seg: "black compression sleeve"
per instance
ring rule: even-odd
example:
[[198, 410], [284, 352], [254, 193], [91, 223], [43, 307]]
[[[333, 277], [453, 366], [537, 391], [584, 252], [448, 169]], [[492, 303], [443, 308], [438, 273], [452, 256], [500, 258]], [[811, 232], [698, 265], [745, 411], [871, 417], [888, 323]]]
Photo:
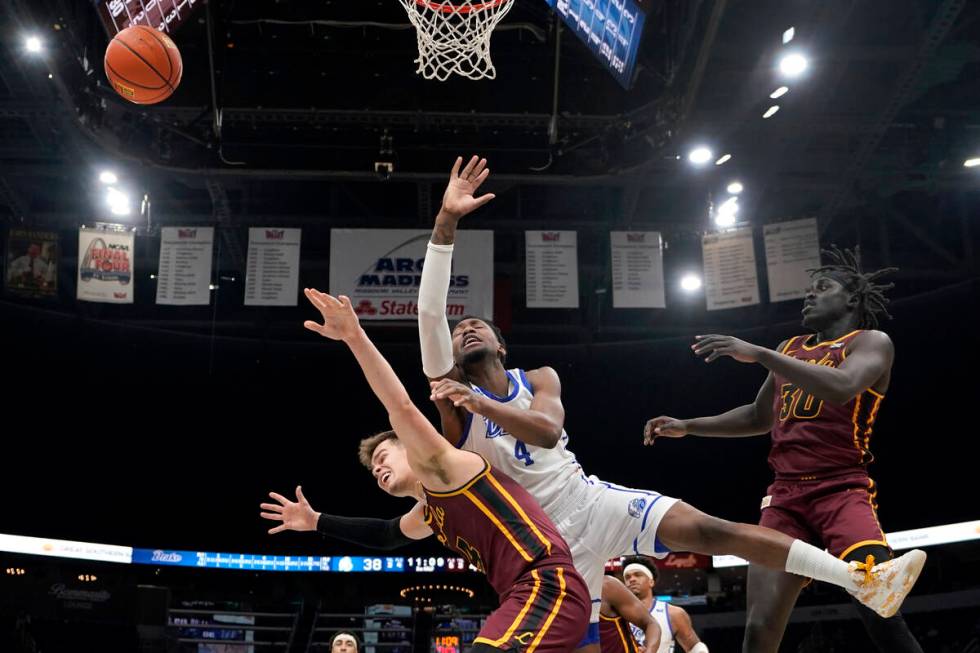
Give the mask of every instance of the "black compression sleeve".
[[407, 544], [413, 541], [402, 533], [400, 526], [400, 517], [389, 520], [368, 518], [343, 517], [321, 513], [317, 525], [317, 532], [324, 536], [359, 544], [369, 547], [386, 550], [394, 549]]

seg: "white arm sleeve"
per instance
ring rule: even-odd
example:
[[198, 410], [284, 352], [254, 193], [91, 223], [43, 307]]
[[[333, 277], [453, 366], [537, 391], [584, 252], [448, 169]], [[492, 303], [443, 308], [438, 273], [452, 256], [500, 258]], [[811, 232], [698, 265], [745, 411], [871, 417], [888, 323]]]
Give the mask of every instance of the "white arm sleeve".
[[697, 643], [688, 653], [709, 653], [707, 646], [702, 642]]
[[420, 284], [418, 299], [418, 321], [423, 371], [428, 378], [436, 378], [444, 376], [450, 372], [455, 364], [452, 349], [452, 340], [446, 315], [447, 305], [447, 296], [450, 284], [453, 245], [438, 245], [430, 242], [427, 247]]

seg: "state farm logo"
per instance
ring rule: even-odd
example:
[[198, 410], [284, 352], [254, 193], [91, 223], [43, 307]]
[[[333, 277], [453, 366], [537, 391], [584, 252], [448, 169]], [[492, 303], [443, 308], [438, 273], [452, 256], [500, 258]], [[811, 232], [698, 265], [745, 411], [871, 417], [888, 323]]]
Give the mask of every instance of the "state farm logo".
[[372, 301], [368, 300], [361, 300], [358, 305], [353, 308], [356, 315], [377, 315], [377, 310]]
[[280, 240], [284, 239], [284, 230], [271, 230], [267, 229], [265, 233], [266, 233], [266, 240]]
[[627, 242], [634, 242], [641, 243], [645, 242], [645, 238], [646, 234], [642, 233], [627, 233]]
[[560, 241], [561, 232], [542, 232], [541, 236], [543, 242], [556, 242]]
[[196, 238], [197, 229], [178, 229], [178, 239], [189, 239]]

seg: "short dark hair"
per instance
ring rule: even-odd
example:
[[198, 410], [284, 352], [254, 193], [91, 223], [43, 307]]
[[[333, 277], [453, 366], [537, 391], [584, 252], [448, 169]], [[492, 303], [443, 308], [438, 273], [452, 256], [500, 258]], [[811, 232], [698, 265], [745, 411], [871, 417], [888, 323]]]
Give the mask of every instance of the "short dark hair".
[[[466, 320], [478, 320], [486, 324], [492, 330], [501, 346], [502, 346], [506, 352], [507, 346], [505, 339], [500, 329], [493, 321], [483, 317], [475, 315], [465, 315], [458, 320], [452, 327], [453, 331], [462, 322]], [[506, 366], [506, 353], [500, 354], [498, 356], [502, 365]]]
[[370, 470], [372, 466], [371, 461], [376, 448], [383, 442], [390, 440], [398, 440], [395, 430], [386, 430], [365, 438], [360, 441], [358, 449], [358, 454], [361, 464]]
[[659, 579], [659, 571], [652, 559], [646, 556], [638, 555], [624, 557], [622, 562], [624, 570], [627, 565], [634, 564], [638, 564], [643, 566], [650, 570], [652, 574], [655, 584]]
[[884, 293], [894, 287], [895, 283], [881, 284], [875, 283], [880, 277], [898, 271], [895, 267], [885, 268], [865, 274], [861, 269], [859, 245], [852, 250], [839, 248], [832, 244], [829, 249], [821, 251], [832, 263], [808, 271], [812, 278], [826, 276], [840, 282], [846, 291], [858, 297], [857, 319], [859, 329], [874, 329], [878, 327], [880, 317], [892, 319], [887, 310], [888, 299]]

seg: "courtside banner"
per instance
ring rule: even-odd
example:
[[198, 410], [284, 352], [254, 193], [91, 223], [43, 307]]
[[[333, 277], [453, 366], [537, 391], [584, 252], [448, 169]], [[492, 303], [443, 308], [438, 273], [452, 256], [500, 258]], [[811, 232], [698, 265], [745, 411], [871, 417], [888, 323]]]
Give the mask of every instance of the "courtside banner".
[[[331, 229], [330, 294], [349, 296], [361, 320], [416, 320], [418, 311], [417, 300], [426, 248], [431, 235], [431, 230], [373, 229]], [[470, 314], [492, 319], [493, 299], [493, 232], [487, 230], [459, 231], [456, 236], [446, 314], [451, 321]]]

